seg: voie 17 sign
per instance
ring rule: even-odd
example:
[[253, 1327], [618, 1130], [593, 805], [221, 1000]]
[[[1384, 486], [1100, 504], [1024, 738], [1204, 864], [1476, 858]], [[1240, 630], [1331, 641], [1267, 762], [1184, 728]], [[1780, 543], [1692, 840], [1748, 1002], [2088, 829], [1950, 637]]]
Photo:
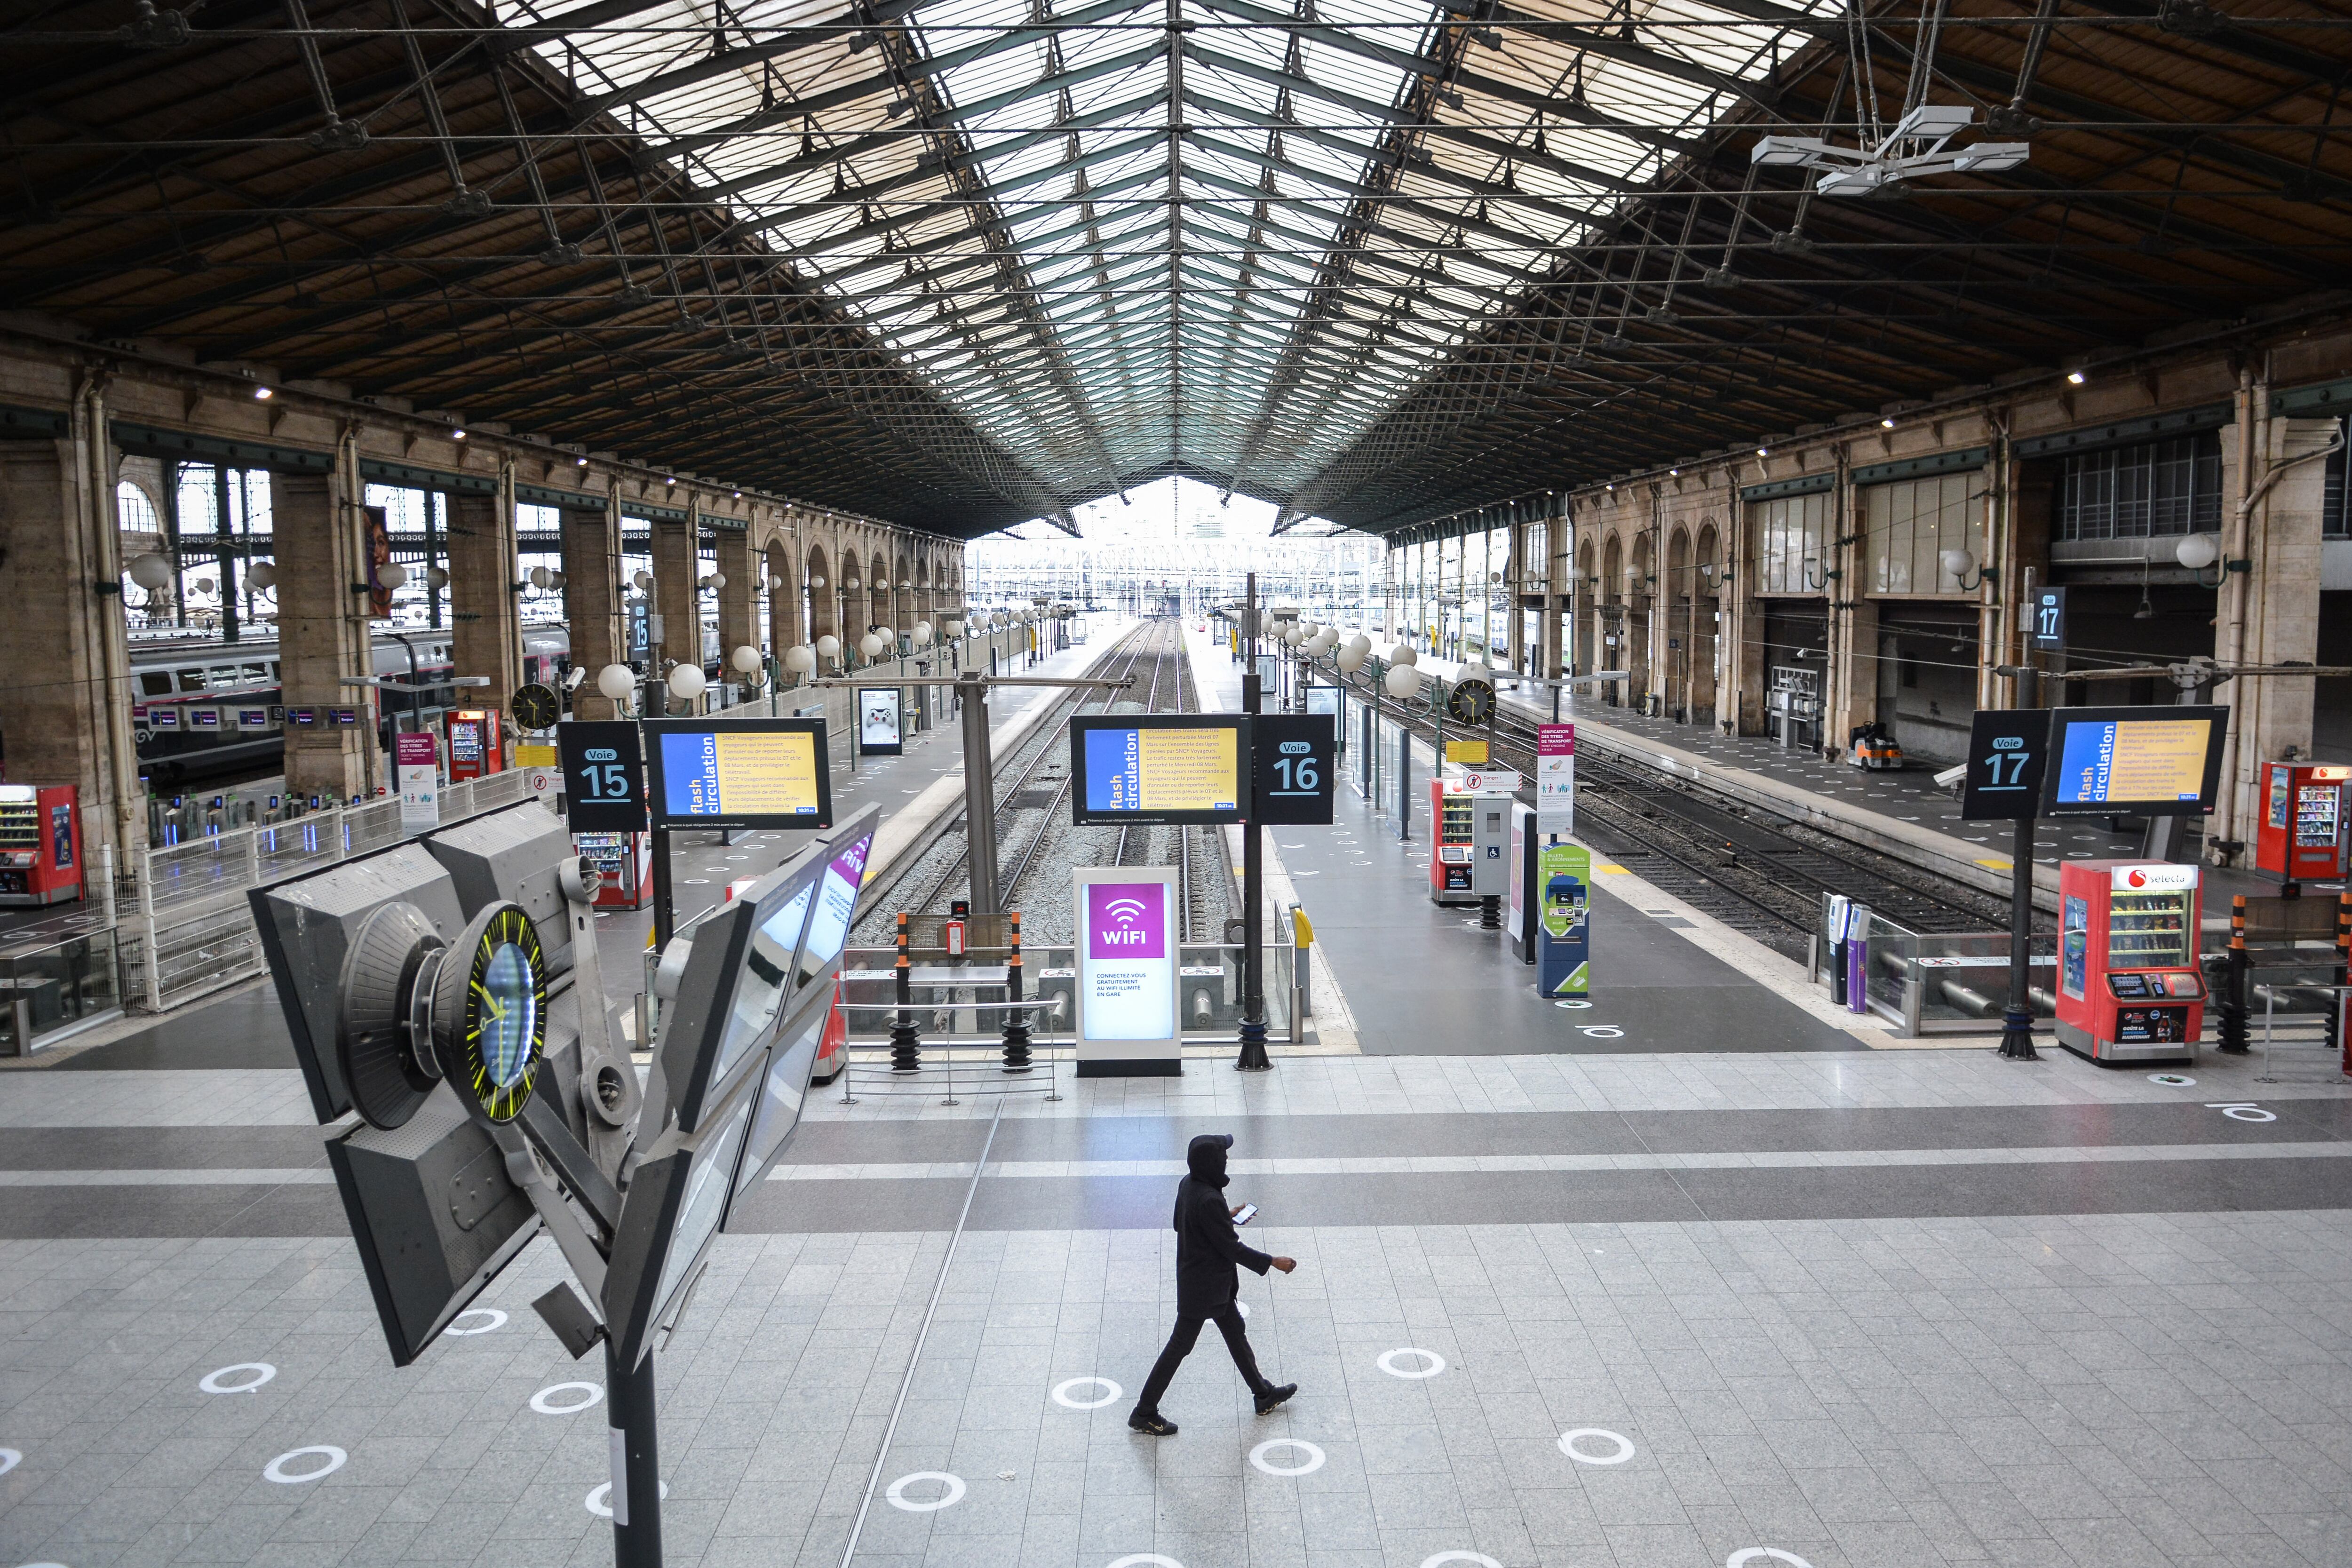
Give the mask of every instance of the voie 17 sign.
[[1172, 1074], [1181, 1070], [1178, 1006], [1179, 955], [1174, 922], [1177, 889], [1175, 868], [1079, 867], [1075, 869], [1076, 901], [1081, 916], [1076, 1033], [1078, 1076]]
[[1254, 819], [1260, 824], [1287, 826], [1327, 826], [1334, 821], [1337, 717], [1328, 713], [1261, 714], [1253, 719], [1251, 750], [1254, 760]]
[[2023, 710], [1979, 710], [1974, 716], [1960, 815], [1965, 821], [2013, 820], [2038, 815], [2048, 748], [2051, 712], [2045, 709]]
[[644, 831], [647, 826], [644, 763], [638, 727], [634, 721], [567, 720], [557, 725], [557, 752], [563, 779], [568, 826], [574, 832], [609, 833]]

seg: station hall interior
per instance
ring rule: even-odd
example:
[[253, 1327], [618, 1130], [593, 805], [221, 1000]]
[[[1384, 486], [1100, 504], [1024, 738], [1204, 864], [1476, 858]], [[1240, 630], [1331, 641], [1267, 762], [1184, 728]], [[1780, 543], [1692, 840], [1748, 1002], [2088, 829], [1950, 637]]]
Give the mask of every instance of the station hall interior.
[[557, 1568], [2352, 1568], [2352, 13], [2334, 0], [19, 0], [0, 13], [0, 1567]]

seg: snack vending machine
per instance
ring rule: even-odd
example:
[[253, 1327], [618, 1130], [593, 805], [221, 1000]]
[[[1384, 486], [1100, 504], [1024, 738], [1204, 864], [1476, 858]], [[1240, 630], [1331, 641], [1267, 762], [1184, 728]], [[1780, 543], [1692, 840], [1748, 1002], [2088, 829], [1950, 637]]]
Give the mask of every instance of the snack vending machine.
[[448, 778], [453, 783], [478, 778], [505, 770], [500, 714], [498, 710], [460, 710], [453, 711], [446, 720], [449, 761]]
[[2199, 963], [2200, 888], [2199, 867], [2158, 862], [2091, 859], [2061, 865], [2061, 918], [2056, 1032], [2062, 1045], [2097, 1062], [2193, 1059], [2201, 1027], [2205, 989]]
[[0, 785], [0, 906], [37, 906], [79, 899], [84, 893], [77, 785]]
[[2347, 792], [2352, 792], [2352, 766], [2273, 763], [2263, 765], [2264, 794], [2256, 840], [2256, 867], [2291, 880], [2343, 879], [2347, 873]]
[[636, 910], [644, 908], [651, 894], [651, 868], [650, 833], [641, 832], [574, 833], [574, 847], [585, 867], [599, 872], [602, 879], [594, 900], [596, 908]]
[[1430, 896], [1436, 904], [1476, 906], [1488, 897], [1499, 899], [1508, 891], [1510, 867], [1507, 859], [1509, 808], [1519, 775], [1486, 773], [1449, 768], [1428, 783], [1435, 843], [1430, 862]]

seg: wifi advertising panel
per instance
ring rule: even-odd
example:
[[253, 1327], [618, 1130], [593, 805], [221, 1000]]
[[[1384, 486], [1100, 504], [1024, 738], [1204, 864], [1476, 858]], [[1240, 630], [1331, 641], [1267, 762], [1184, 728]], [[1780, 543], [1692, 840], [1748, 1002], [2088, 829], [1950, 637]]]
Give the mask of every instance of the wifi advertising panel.
[[1181, 1073], [1179, 994], [1178, 873], [1176, 868], [1076, 867], [1075, 904], [1079, 913], [1077, 967], [1076, 1068], [1078, 1076], [1172, 1076]]

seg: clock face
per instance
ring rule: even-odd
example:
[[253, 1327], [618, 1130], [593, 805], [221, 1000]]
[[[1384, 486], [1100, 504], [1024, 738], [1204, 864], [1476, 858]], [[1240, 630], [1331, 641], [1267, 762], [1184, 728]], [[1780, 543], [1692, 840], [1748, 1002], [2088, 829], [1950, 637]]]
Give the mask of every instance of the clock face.
[[466, 1081], [484, 1112], [495, 1122], [511, 1121], [530, 1100], [546, 1036], [544, 959], [535, 928], [520, 909], [509, 904], [495, 910], [467, 954], [466, 990], [457, 1024]]
[[1473, 724], [1484, 722], [1494, 708], [1495, 695], [1493, 687], [1483, 680], [1470, 679], [1458, 683], [1448, 696], [1447, 712], [1459, 722]]
[[510, 709], [519, 726], [528, 731], [552, 728], [559, 717], [559, 704], [555, 692], [546, 685], [534, 682], [519, 687], [510, 699]]

